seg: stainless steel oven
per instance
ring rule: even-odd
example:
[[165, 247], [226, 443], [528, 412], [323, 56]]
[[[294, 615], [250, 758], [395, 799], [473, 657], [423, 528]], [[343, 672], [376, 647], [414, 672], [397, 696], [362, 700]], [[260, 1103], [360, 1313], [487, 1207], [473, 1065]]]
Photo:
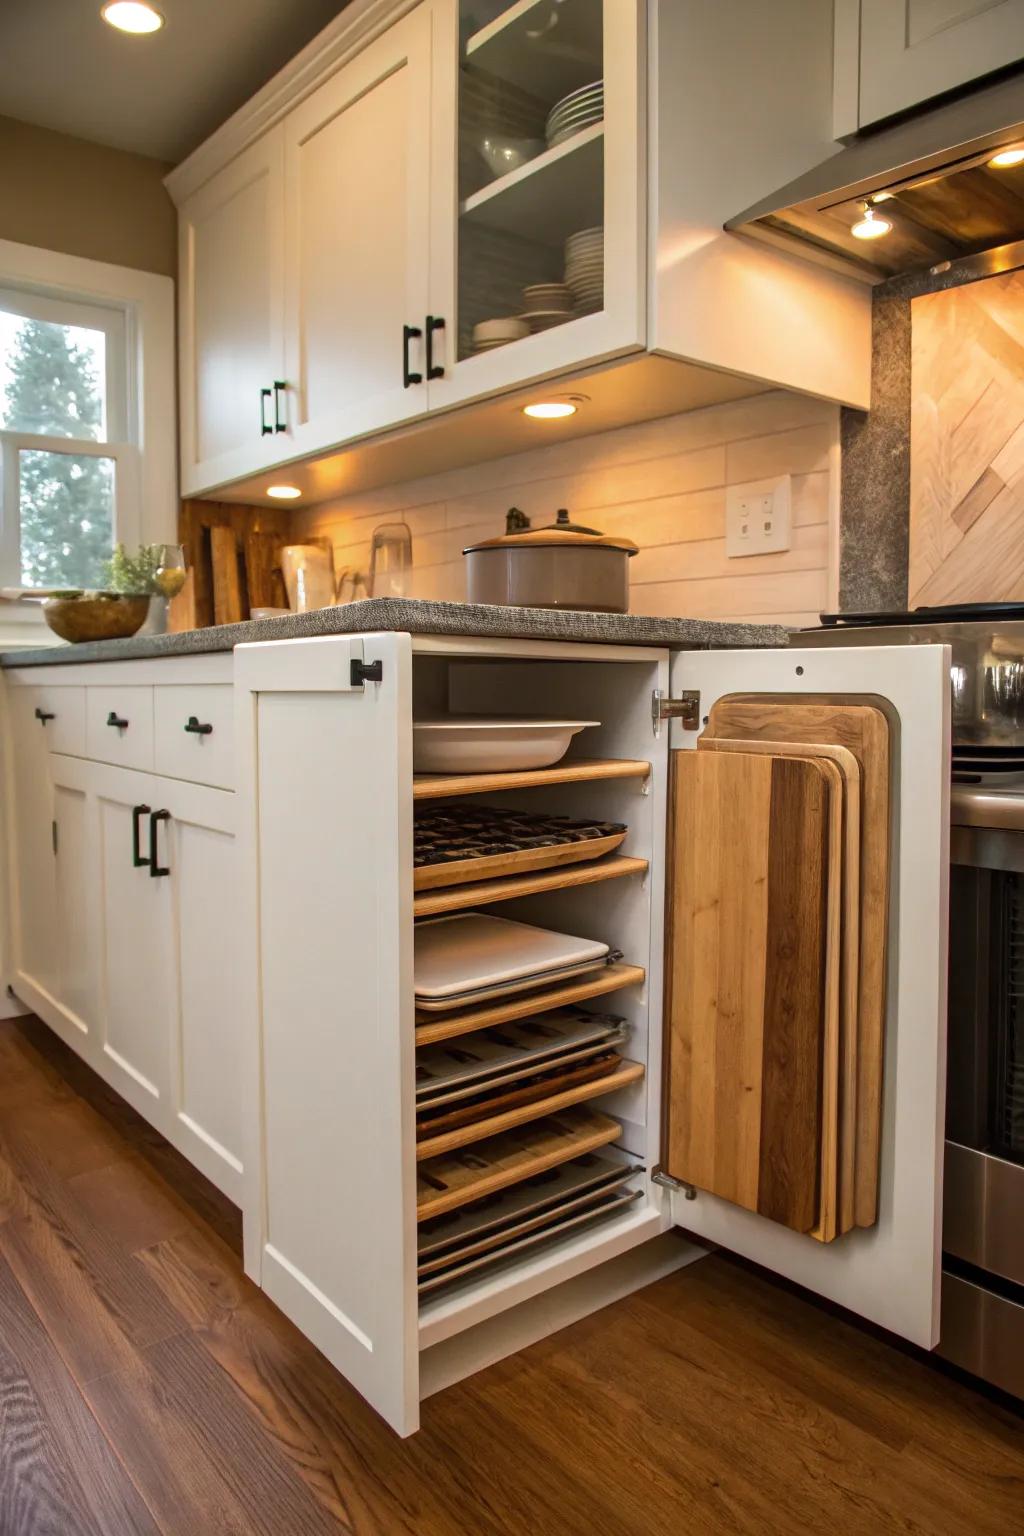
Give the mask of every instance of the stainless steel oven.
[[1024, 791], [954, 786], [952, 797], [950, 920], [949, 1037], [943, 1242], [944, 1264], [940, 1354], [1009, 1392], [1024, 1397]]

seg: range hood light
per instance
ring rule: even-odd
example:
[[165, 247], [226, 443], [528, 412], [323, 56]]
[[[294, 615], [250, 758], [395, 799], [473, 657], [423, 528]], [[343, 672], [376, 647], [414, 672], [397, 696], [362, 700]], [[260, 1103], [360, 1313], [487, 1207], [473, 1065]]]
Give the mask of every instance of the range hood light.
[[996, 169], [1005, 169], [1017, 166], [1024, 162], [1024, 147], [1018, 146], [998, 151], [987, 163], [989, 168]]
[[880, 238], [888, 234], [892, 228], [891, 222], [877, 214], [870, 204], [863, 204], [863, 217], [852, 225], [851, 232], [854, 237], [863, 240], [872, 240]]

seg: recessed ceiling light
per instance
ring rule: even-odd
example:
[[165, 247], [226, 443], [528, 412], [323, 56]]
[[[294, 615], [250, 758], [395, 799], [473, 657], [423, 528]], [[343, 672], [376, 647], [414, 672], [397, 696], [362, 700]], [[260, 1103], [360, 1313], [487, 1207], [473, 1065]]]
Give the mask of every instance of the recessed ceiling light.
[[1014, 167], [1024, 162], [1024, 147], [1014, 147], [1001, 150], [987, 162], [990, 168], [1001, 169]]
[[286, 500], [296, 499], [302, 496], [301, 489], [295, 486], [286, 484], [268, 486], [266, 493], [269, 497], [277, 499]]
[[889, 220], [879, 216], [869, 204], [863, 204], [863, 217], [852, 225], [851, 232], [854, 237], [863, 240], [871, 240], [883, 237], [891, 231], [892, 225]]
[[588, 397], [581, 395], [568, 395], [530, 403], [522, 407], [522, 413], [532, 419], [545, 420], [565, 419], [576, 413], [580, 404], [584, 403]]
[[101, 17], [115, 28], [123, 32], [133, 34], [145, 34], [157, 31], [164, 25], [164, 16], [145, 0], [109, 0], [101, 9]]

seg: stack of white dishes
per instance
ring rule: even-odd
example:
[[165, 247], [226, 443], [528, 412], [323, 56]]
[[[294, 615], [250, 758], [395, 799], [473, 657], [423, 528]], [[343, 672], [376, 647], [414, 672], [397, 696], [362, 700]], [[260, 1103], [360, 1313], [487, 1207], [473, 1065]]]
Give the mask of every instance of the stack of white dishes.
[[548, 146], [552, 148], [579, 133], [588, 127], [603, 120], [604, 112], [603, 79], [584, 86], [570, 93], [556, 104], [550, 112], [546, 121], [545, 132]]
[[474, 353], [483, 352], [525, 337], [531, 333], [531, 327], [525, 319], [517, 317], [503, 317], [483, 321], [474, 326], [472, 336]]
[[592, 313], [603, 308], [604, 282], [604, 232], [602, 226], [576, 232], [569, 236], [565, 244], [565, 282], [573, 297], [576, 312], [583, 314]]
[[521, 318], [528, 324], [531, 331], [535, 333], [563, 323], [573, 316], [573, 295], [565, 283], [546, 283], [533, 285], [523, 290], [524, 313]]

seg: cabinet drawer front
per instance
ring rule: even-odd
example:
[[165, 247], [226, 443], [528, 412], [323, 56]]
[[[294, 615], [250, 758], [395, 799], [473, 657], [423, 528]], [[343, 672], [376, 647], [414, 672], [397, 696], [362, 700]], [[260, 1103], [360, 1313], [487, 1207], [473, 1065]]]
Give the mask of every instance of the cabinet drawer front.
[[233, 689], [228, 685], [206, 685], [158, 686], [154, 691], [155, 747], [155, 767], [159, 774], [225, 789], [233, 789]]
[[28, 690], [31, 701], [29, 727], [38, 731], [50, 752], [64, 755], [81, 756], [85, 754], [86, 732], [85, 728], [86, 690], [81, 686], [37, 686]]
[[88, 687], [86, 707], [86, 756], [99, 761], [142, 770], [153, 770], [153, 688], [146, 686]]

